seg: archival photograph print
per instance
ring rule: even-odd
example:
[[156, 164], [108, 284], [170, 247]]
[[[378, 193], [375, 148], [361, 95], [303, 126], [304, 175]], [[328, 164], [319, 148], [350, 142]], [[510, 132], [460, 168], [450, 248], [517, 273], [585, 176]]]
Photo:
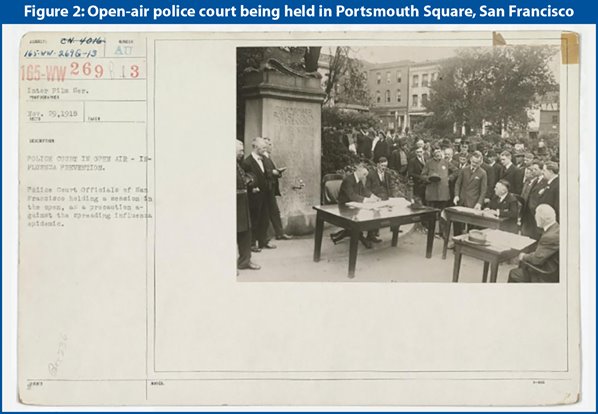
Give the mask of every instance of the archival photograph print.
[[418, 47], [396, 46], [338, 47], [237, 47], [237, 133], [236, 140], [237, 230], [237, 282], [343, 282], [559, 283], [559, 236], [560, 66], [560, 50], [554, 46], [446, 47]]

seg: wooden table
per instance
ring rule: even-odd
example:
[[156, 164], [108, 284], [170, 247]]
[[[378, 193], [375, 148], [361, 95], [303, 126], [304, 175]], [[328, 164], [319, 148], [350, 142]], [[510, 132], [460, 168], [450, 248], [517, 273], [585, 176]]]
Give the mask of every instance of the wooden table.
[[455, 244], [455, 253], [453, 273], [453, 282], [458, 282], [462, 255], [473, 257], [484, 261], [482, 281], [487, 282], [488, 271], [490, 267], [490, 283], [496, 283], [499, 264], [503, 262], [514, 258], [518, 256], [520, 252], [530, 250], [536, 245], [536, 240], [523, 236], [499, 230], [491, 229], [481, 230], [487, 237], [488, 245], [479, 245], [468, 241], [468, 234], [452, 237]]
[[385, 227], [390, 227], [392, 232], [392, 247], [397, 246], [400, 225], [420, 222], [426, 223], [427, 233], [426, 258], [431, 258], [434, 238], [435, 225], [440, 213], [439, 210], [427, 207], [415, 210], [402, 206], [385, 207], [373, 210], [347, 206], [328, 205], [312, 207], [317, 211], [316, 222], [315, 239], [313, 260], [317, 263], [320, 259], [324, 222], [328, 222], [350, 231], [350, 243], [348, 277], [354, 278], [358, 249], [359, 239], [363, 231], [376, 230]]
[[445, 228], [443, 250], [442, 255], [442, 259], [446, 259], [447, 251], [451, 228], [453, 222], [459, 222], [485, 228], [495, 229], [499, 229], [503, 223], [508, 219], [506, 218], [491, 217], [484, 215], [482, 215], [480, 210], [474, 210], [473, 208], [455, 207], [448, 207], [443, 210], [442, 216], [447, 222]]

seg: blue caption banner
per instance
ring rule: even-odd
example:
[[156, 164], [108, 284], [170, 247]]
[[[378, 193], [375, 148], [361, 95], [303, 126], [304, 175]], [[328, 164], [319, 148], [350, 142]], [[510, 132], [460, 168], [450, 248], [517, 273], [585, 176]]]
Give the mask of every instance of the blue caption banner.
[[310, 1], [208, 0], [204, 1], [182, 0], [157, 1], [75, 0], [43, 1], [39, 0], [25, 0], [3, 4], [2, 23], [99, 24], [567, 24], [594, 23], [596, 19], [596, 4], [587, 2], [531, 0], [521, 1], [458, 1], [428, 0], [360, 1], [352, 0]]

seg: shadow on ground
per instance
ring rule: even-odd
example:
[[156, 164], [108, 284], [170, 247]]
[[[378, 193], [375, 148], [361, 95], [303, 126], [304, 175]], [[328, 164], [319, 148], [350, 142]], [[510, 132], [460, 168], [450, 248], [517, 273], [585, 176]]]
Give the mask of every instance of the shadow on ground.
[[[449, 250], [446, 260], [442, 260], [442, 239], [437, 237], [434, 241], [433, 256], [429, 259], [425, 259], [426, 234], [418, 228], [412, 229], [405, 228], [397, 247], [391, 247], [391, 233], [389, 229], [380, 229], [380, 237], [383, 241], [369, 250], [359, 245], [355, 279], [347, 278], [349, 249], [349, 242], [347, 238], [335, 246], [328, 235], [338, 229], [331, 227], [324, 230], [320, 263], [313, 262], [313, 252], [314, 244], [313, 235], [298, 237], [288, 241], [274, 241], [278, 249], [268, 250], [253, 254], [252, 261], [262, 266], [260, 271], [245, 270], [239, 271], [238, 281], [243, 282], [409, 282], [452, 283], [454, 256], [452, 250]], [[463, 255], [459, 283], [481, 283], [482, 279], [483, 262]], [[497, 283], [506, 283], [510, 269], [516, 265], [500, 264]]]

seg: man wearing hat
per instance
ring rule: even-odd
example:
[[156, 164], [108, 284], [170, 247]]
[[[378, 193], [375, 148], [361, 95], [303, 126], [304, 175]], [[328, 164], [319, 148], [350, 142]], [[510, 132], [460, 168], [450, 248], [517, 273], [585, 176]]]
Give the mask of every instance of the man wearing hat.
[[436, 208], [442, 209], [446, 207], [450, 199], [449, 184], [449, 163], [443, 158], [443, 154], [441, 148], [436, 148], [433, 152], [433, 158], [427, 161], [422, 171], [421, 176], [426, 185], [425, 194], [425, 199], [429, 206]]
[[395, 139], [396, 144], [390, 156], [389, 163], [389, 167], [397, 172], [402, 175], [406, 174], [408, 163], [408, 157], [404, 147], [406, 142], [402, 139]]
[[[439, 148], [433, 149], [433, 158], [427, 161], [421, 173], [422, 180], [426, 183], [425, 198], [427, 205], [441, 210], [448, 206], [450, 201], [449, 176], [449, 163], [443, 157], [443, 151]], [[439, 224], [441, 234], [444, 234], [445, 221], [441, 219]]]

